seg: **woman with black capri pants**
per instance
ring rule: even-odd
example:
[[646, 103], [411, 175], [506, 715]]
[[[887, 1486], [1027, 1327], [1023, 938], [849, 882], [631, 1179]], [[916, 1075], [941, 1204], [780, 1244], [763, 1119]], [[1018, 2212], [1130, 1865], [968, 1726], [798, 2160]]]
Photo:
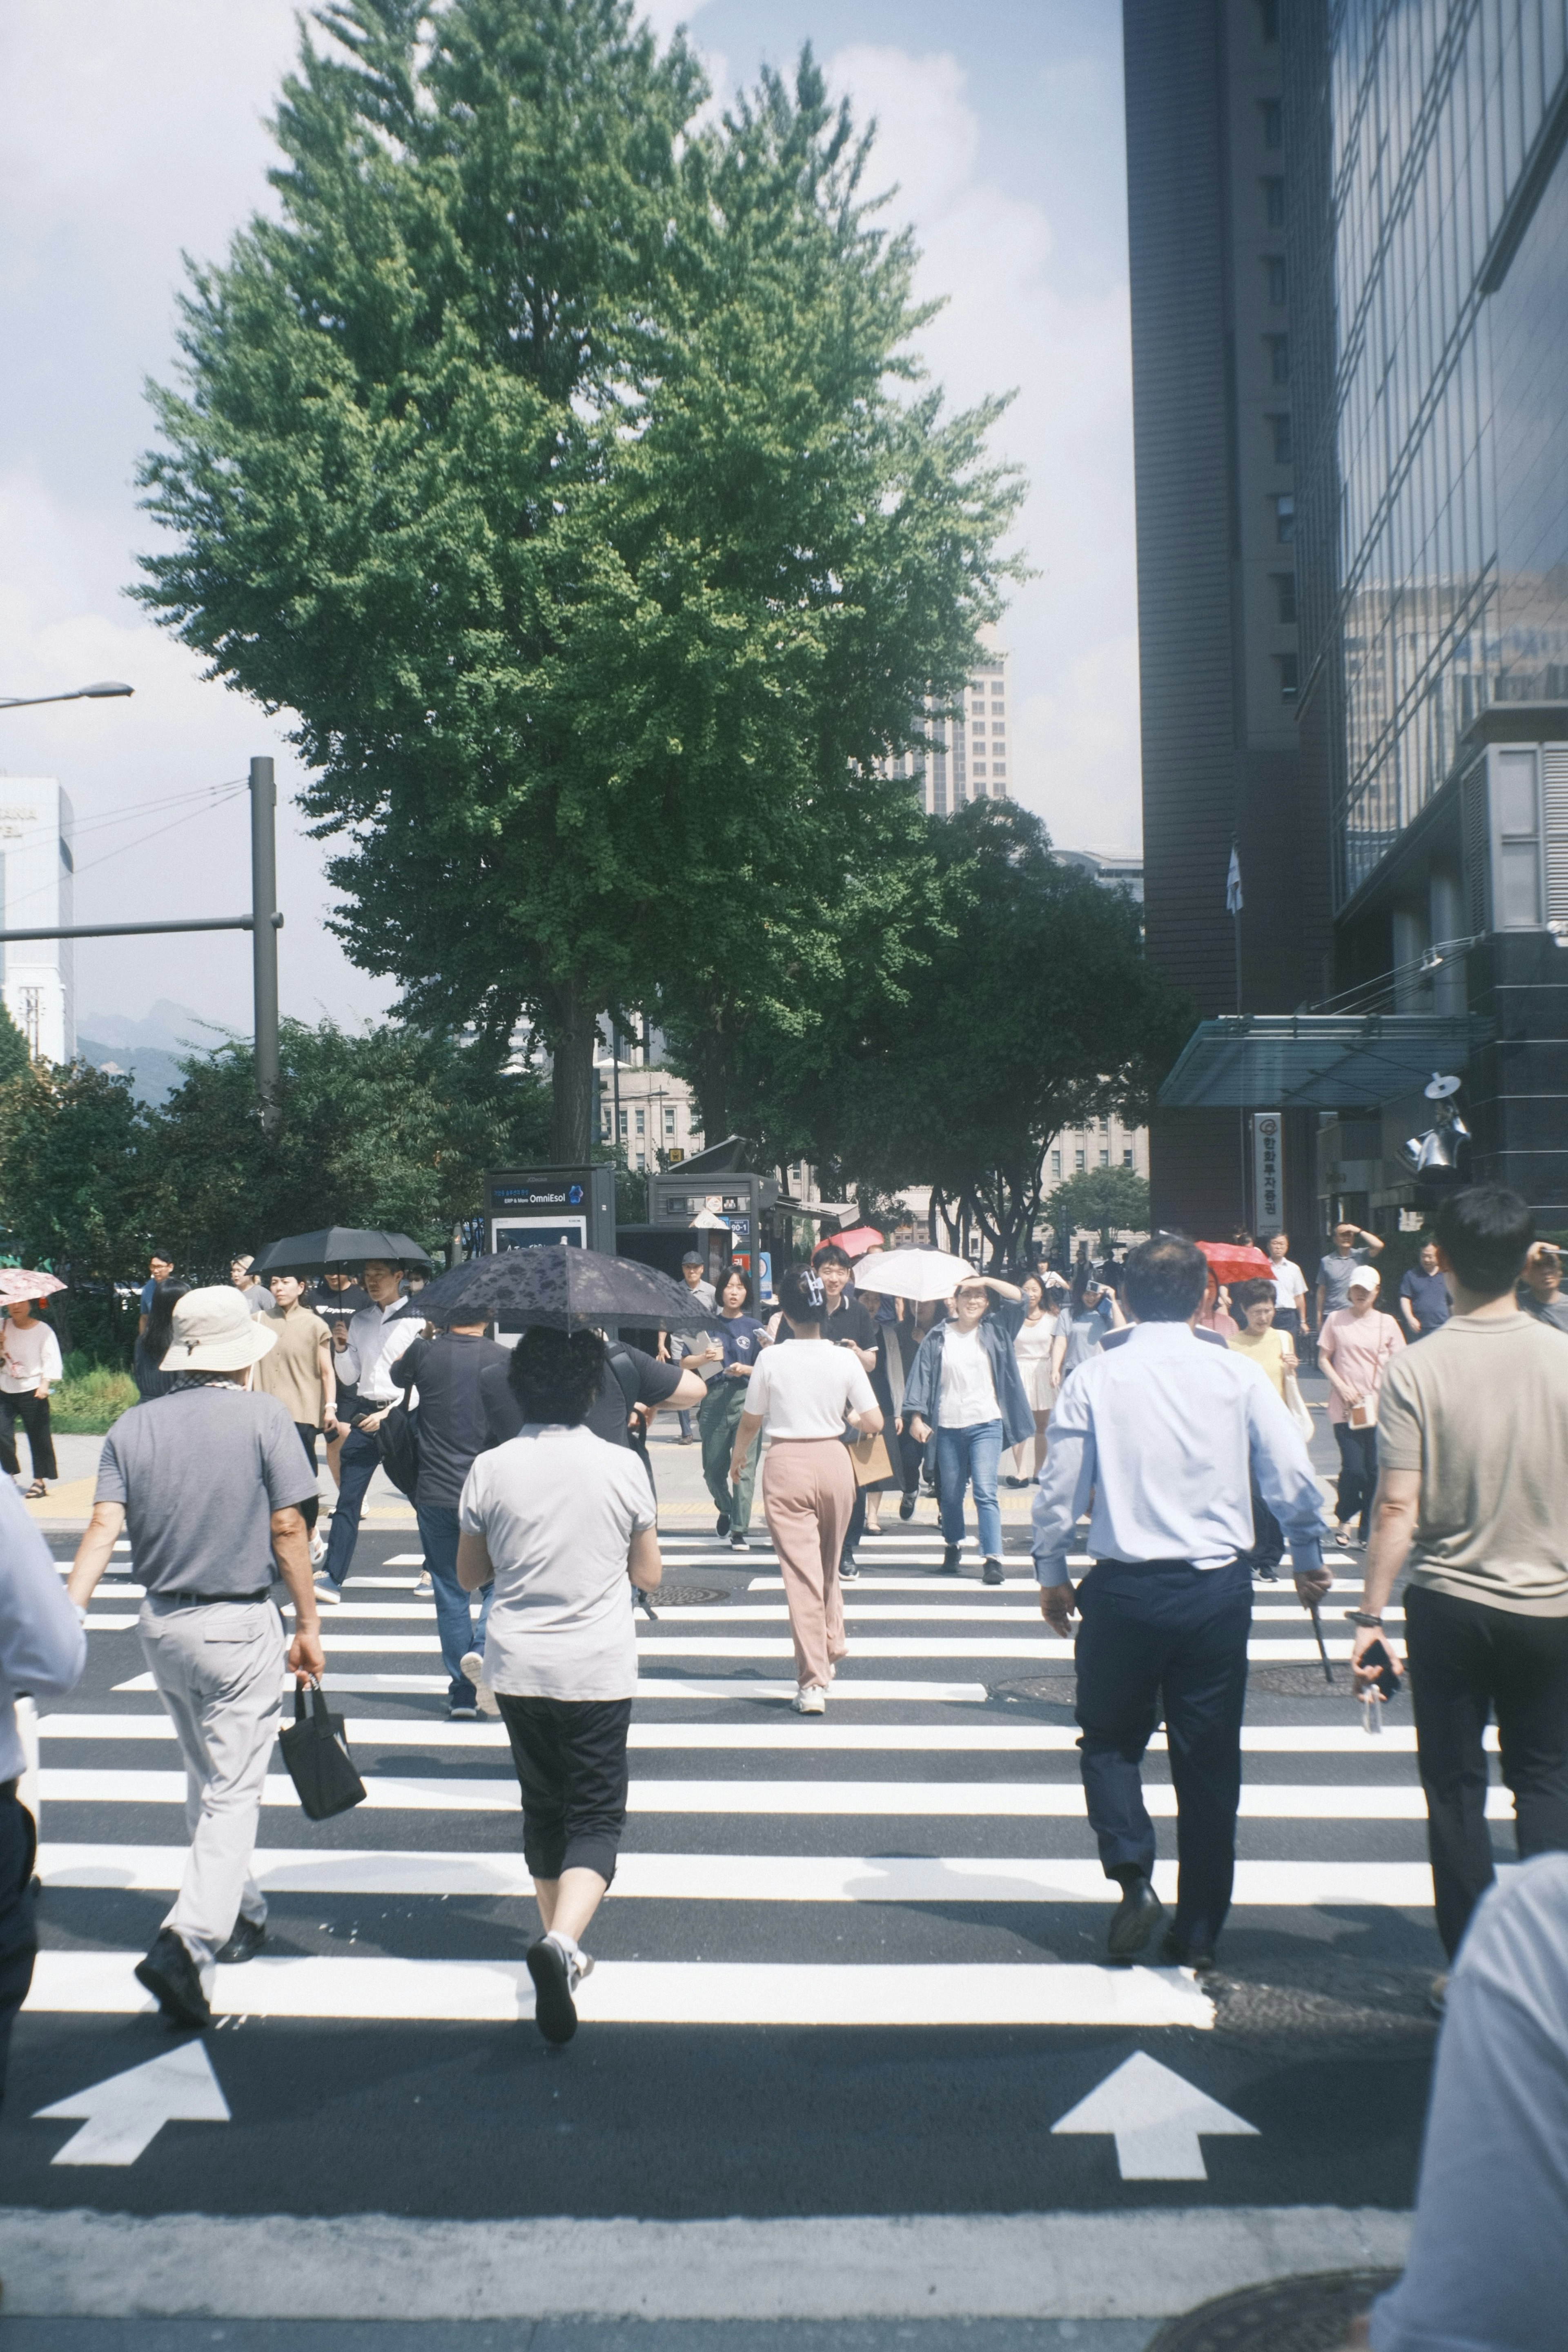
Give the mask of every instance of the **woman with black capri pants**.
[[563, 2044], [576, 2032], [575, 1990], [594, 1964], [578, 1942], [613, 1880], [627, 1802], [626, 1742], [637, 1674], [632, 1587], [653, 1590], [662, 1575], [647, 1474], [631, 1449], [611, 1445], [584, 1425], [605, 1377], [605, 1345], [595, 1332], [564, 1333], [537, 1327], [527, 1329], [513, 1352], [508, 1378], [525, 1424], [518, 1436], [476, 1458], [459, 1501], [458, 1583], [468, 1592], [494, 1581], [485, 1648], [486, 1673], [508, 1732], [522, 1797], [524, 1856], [533, 1879], [542, 1931], [526, 1952], [539, 2029], [549, 2042]]

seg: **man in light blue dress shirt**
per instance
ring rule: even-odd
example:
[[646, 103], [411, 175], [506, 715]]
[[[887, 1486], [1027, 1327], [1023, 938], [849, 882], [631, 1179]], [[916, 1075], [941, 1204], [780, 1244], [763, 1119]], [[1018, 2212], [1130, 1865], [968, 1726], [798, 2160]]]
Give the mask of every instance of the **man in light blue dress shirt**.
[[[1156, 1838], [1142, 1794], [1140, 1764], [1155, 1724], [1163, 1715], [1177, 1804], [1178, 1895], [1160, 1956], [1167, 1963], [1208, 1968], [1231, 1899], [1252, 1587], [1245, 1554], [1254, 1542], [1251, 1489], [1254, 1479], [1285, 1531], [1303, 1605], [1327, 1592], [1331, 1580], [1321, 1559], [1325, 1505], [1302, 1440], [1265, 1374], [1238, 1353], [1204, 1345], [1193, 1327], [1206, 1288], [1206, 1263], [1192, 1242], [1166, 1234], [1131, 1252], [1125, 1268], [1125, 1302], [1136, 1326], [1121, 1347], [1091, 1355], [1065, 1381], [1053, 1414], [1049, 1452], [1034, 1507], [1034, 1550], [1043, 1615], [1064, 1639], [1076, 1606], [1077, 1717], [1087, 1806], [1106, 1874], [1123, 1889], [1107, 1939], [1110, 1958], [1131, 1962], [1145, 1950], [1164, 1916], [1152, 1885]], [[1097, 1563], [1075, 1593], [1067, 1565], [1079, 1518], [1093, 1499], [1088, 1547]]]

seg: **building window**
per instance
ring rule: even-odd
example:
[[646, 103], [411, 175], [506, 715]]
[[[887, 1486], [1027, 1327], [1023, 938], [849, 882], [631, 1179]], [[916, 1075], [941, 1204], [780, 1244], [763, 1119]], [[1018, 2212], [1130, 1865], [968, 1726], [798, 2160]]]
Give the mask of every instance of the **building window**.
[[1053, 1179], [1060, 1179], [1062, 1171], [1062, 1154], [1060, 1150], [1054, 1150], [1051, 1154], [1051, 1172]]
[[1287, 494], [1275, 497], [1272, 502], [1275, 509], [1277, 541], [1280, 543], [1293, 543], [1295, 533], [1294, 502], [1293, 495]]
[[640, 1137], [646, 1134], [646, 1114], [644, 1108], [638, 1108], [636, 1112], [636, 1132]]
[[607, 1104], [601, 1107], [600, 1125], [602, 1137], [606, 1140], [610, 1139], [612, 1118], [611, 1107]]
[[973, 763], [971, 772], [973, 776], [977, 779], [984, 779], [987, 772], [986, 766], [984, 761], [977, 761]]
[[1282, 465], [1292, 464], [1291, 418], [1288, 413], [1271, 413], [1266, 420], [1271, 431], [1274, 462]]
[[1277, 600], [1277, 620], [1282, 625], [1295, 625], [1298, 617], [1297, 609], [1296, 581], [1293, 572], [1271, 575]]
[[1284, 256], [1268, 256], [1264, 258], [1268, 287], [1268, 299], [1272, 306], [1283, 306], [1287, 300], [1286, 263]]
[[1108, 1168], [1110, 1164], [1110, 1153], [1108, 1149], [1101, 1149], [1099, 1155], [1099, 1162], [1101, 1168]]
[[1084, 1149], [1078, 1149], [1075, 1152], [1075, 1168], [1077, 1172], [1081, 1172], [1085, 1170], [1086, 1162], [1086, 1156]]
[[1129, 1147], [1123, 1150], [1122, 1158], [1122, 1164], [1125, 1169], [1131, 1169], [1134, 1165], [1134, 1155], [1132, 1148]]
[[1005, 737], [1006, 730], [1005, 720], [999, 719], [994, 719], [992, 723], [991, 731], [993, 737]]
[[668, 1137], [673, 1137], [677, 1130], [677, 1113], [674, 1107], [665, 1107], [663, 1117], [664, 1134]]
[[619, 1110], [618, 1118], [620, 1140], [625, 1143], [628, 1133], [628, 1111], [624, 1108]]
[[1276, 151], [1283, 148], [1283, 108], [1281, 99], [1269, 99], [1261, 101], [1261, 110], [1264, 143], [1266, 148]]
[[1292, 653], [1276, 656], [1279, 672], [1281, 700], [1288, 705], [1295, 703], [1298, 692], [1298, 656]]
[[1266, 177], [1261, 183], [1264, 197], [1266, 223], [1269, 228], [1279, 228], [1285, 226], [1285, 183], [1283, 177]]
[[1275, 334], [1265, 337], [1265, 343], [1268, 353], [1271, 382], [1278, 384], [1289, 383], [1289, 337], [1283, 334]]
[[993, 761], [992, 766], [992, 773], [993, 781], [999, 781], [1005, 779], [1006, 774], [1005, 765], [1000, 761]]

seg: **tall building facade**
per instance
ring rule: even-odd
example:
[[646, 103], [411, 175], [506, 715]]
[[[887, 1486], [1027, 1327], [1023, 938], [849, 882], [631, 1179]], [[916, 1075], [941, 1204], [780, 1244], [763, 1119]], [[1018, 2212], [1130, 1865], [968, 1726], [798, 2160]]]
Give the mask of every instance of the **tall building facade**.
[[[1295, 200], [1286, 139], [1279, 7], [1267, 0], [1123, 0], [1140, 652], [1145, 919], [1148, 953], [1191, 998], [1200, 1015], [1287, 1011], [1326, 994], [1331, 928], [1326, 815], [1299, 752], [1296, 724], [1300, 679], [1296, 576], [1296, 431], [1292, 394], [1294, 299], [1287, 235]], [[1237, 1111], [1202, 1109], [1157, 1113], [1150, 1140], [1154, 1220], [1209, 1235], [1253, 1220]], [[1287, 1197], [1305, 1200], [1312, 1189], [1312, 1127], [1305, 1113], [1287, 1121]], [[1245, 905], [1238, 929], [1226, 909], [1231, 850], [1239, 856]]]
[[[1472, 1015], [1464, 1110], [1474, 1133], [1474, 1171], [1521, 1189], [1545, 1226], [1568, 1227], [1568, 5], [1557, 0], [1291, 0], [1284, 11], [1284, 143], [1291, 186], [1287, 260], [1296, 317], [1291, 359], [1297, 470], [1300, 734], [1308, 799], [1327, 803], [1337, 988], [1360, 1005]], [[1397, 1142], [1426, 1123], [1418, 1093], [1359, 1121], [1360, 1145], [1324, 1171], [1329, 1194], [1338, 1173], [1350, 1211], [1387, 1223], [1414, 1196]]]
[[927, 814], [947, 817], [973, 799], [1007, 799], [1015, 771], [1009, 754], [1012, 733], [1009, 652], [991, 640], [987, 631], [980, 659], [952, 712], [929, 701], [923, 717], [927, 749], [904, 754], [886, 764], [885, 773], [908, 779], [921, 793]]
[[[45, 928], [74, 922], [73, 818], [69, 798], [55, 779], [0, 776], [0, 928]], [[53, 940], [0, 943], [0, 994], [35, 1057], [64, 1064], [76, 1053], [76, 1003], [73, 941]]]

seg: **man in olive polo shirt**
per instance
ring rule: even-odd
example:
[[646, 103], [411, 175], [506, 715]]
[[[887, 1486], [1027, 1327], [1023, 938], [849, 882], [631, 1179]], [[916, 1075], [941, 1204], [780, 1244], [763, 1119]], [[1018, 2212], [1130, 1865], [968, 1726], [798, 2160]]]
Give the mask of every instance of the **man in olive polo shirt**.
[[[313, 1478], [317, 1474], [315, 1452], [317, 1432], [324, 1431], [330, 1442], [337, 1431], [334, 1354], [329, 1325], [304, 1301], [305, 1279], [297, 1274], [276, 1272], [269, 1276], [272, 1304], [262, 1311], [261, 1320], [277, 1340], [274, 1349], [257, 1365], [252, 1382], [258, 1391], [278, 1397], [296, 1427]], [[315, 1534], [320, 1500], [312, 1494], [300, 1507], [310, 1538], [312, 1562], [324, 1556], [324, 1549]]]
[[1373, 1679], [1361, 1663], [1406, 1555], [1405, 1631], [1439, 1933], [1452, 1958], [1477, 1903], [1494, 1880], [1483, 1730], [1496, 1712], [1503, 1779], [1513, 1793], [1520, 1857], [1568, 1850], [1568, 1517], [1563, 1505], [1564, 1465], [1568, 1464], [1568, 1352], [1560, 1335], [1519, 1309], [1513, 1292], [1533, 1238], [1531, 1212], [1517, 1193], [1492, 1185], [1467, 1188], [1444, 1202], [1433, 1233], [1455, 1310], [1447, 1322], [1388, 1364], [1378, 1397], [1379, 1475], [1352, 1662], [1360, 1688]]

